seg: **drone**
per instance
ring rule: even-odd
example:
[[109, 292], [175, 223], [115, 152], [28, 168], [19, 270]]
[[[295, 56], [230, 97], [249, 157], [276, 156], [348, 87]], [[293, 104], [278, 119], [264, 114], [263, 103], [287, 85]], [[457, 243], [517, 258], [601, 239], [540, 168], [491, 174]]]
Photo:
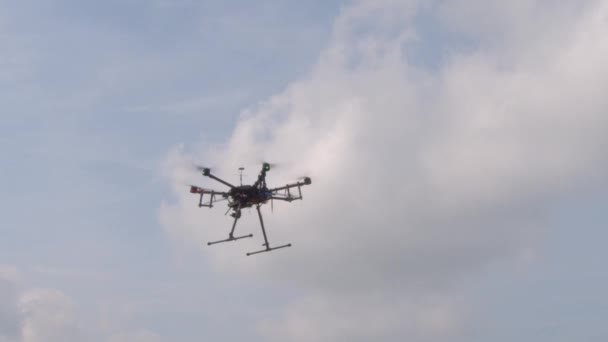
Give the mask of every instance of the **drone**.
[[[304, 177], [293, 183], [278, 187], [268, 189], [266, 181], [266, 175], [271, 170], [272, 164], [264, 162], [261, 170], [256, 181], [253, 185], [243, 185], [242, 180], [244, 167], [239, 168], [241, 185], [235, 186], [213, 175], [210, 168], [196, 166], [202, 175], [210, 178], [230, 188], [228, 192], [224, 192], [206, 189], [193, 185], [190, 186], [190, 193], [200, 194], [198, 206], [203, 207], [212, 208], [216, 202], [228, 200], [228, 208], [226, 214], [231, 211], [233, 212], [229, 215], [234, 218], [231, 230], [227, 238], [219, 241], [208, 242], [209, 246], [225, 242], [236, 241], [241, 239], [253, 237], [253, 234], [238, 236], [234, 235], [236, 225], [241, 216], [242, 209], [255, 206], [259, 219], [264, 240], [264, 249], [252, 252], [246, 253], [247, 256], [271, 251], [282, 248], [291, 247], [291, 243], [274, 247], [270, 247], [260, 208], [264, 204], [270, 201], [272, 206], [275, 200], [290, 202], [303, 199], [302, 194], [301, 187], [305, 185], [310, 185], [312, 182], [310, 177]], [[208, 200], [204, 202], [204, 195], [208, 195]]]

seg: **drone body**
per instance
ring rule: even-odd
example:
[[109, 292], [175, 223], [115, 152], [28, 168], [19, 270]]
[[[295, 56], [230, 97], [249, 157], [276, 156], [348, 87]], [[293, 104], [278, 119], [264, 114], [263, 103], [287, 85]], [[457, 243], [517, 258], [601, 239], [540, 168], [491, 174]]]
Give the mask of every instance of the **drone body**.
[[[199, 207], [205, 207], [212, 208], [217, 196], [221, 196], [221, 200], [228, 200], [228, 212], [232, 211], [231, 215], [234, 219], [232, 229], [227, 239], [211, 242], [208, 245], [237, 240], [254, 236], [252, 234], [240, 236], [234, 236], [234, 232], [236, 227], [237, 222], [241, 216], [241, 209], [256, 206], [264, 239], [264, 245], [265, 249], [246, 254], [249, 255], [256, 254], [292, 246], [288, 244], [275, 247], [270, 247], [260, 209], [261, 206], [269, 201], [280, 200], [289, 202], [302, 199], [301, 187], [305, 185], [311, 185], [311, 178], [305, 177], [300, 181], [280, 187], [268, 189], [266, 182], [266, 174], [271, 168], [270, 163], [264, 163], [261, 171], [256, 182], [252, 185], [245, 185], [235, 186], [213, 175], [209, 168], [198, 167], [202, 175], [215, 180], [227, 186], [231, 189], [226, 192], [205, 189], [192, 185], [189, 192], [193, 193], [200, 194]], [[209, 195], [209, 201], [203, 204], [203, 198], [205, 194]], [[297, 189], [297, 196], [291, 193], [292, 189]]]

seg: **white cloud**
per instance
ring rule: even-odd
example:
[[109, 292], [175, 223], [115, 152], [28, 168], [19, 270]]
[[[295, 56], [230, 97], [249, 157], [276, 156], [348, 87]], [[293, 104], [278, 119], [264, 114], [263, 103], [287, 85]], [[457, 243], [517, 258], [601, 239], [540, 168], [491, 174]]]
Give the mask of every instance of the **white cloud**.
[[70, 298], [60, 291], [49, 289], [38, 289], [24, 290], [20, 273], [15, 267], [2, 266], [0, 270], [0, 341], [27, 342], [42, 341], [46, 342], [57, 341], [73, 341], [78, 340], [76, 320], [74, 314], [74, 306]]
[[59, 291], [50, 289], [35, 289], [27, 292], [22, 295], [19, 301], [19, 308], [24, 320], [21, 328], [22, 342], [53, 341], [73, 341], [78, 340], [78, 331], [74, 309], [74, 305], [70, 298]]
[[431, 340], [445, 338], [458, 331], [460, 322], [466, 314], [459, 309], [455, 300], [450, 298], [425, 297], [417, 299], [411, 298], [388, 298], [378, 294], [366, 296], [357, 295], [351, 296], [315, 296], [303, 298], [291, 304], [279, 321], [266, 320], [259, 325], [259, 331], [271, 341], [328, 341], [339, 340], [358, 341], [381, 340], [398, 340], [405, 336], [415, 339]]
[[[439, 70], [424, 71], [407, 63], [403, 49], [413, 29], [411, 1], [362, 2], [344, 11], [336, 21], [333, 40], [309, 75], [259, 106], [244, 113], [227, 146], [204, 151], [193, 157], [178, 149], [169, 157], [168, 170], [178, 197], [178, 204], [162, 204], [161, 221], [172, 236], [199, 244], [227, 233], [230, 223], [222, 213], [201, 212], [183, 184], [194, 177], [182, 167], [199, 157], [220, 165], [225, 175], [255, 154], [269, 159], [294, 161], [291, 168], [270, 176], [271, 185], [307, 171], [314, 183], [304, 191], [305, 202], [280, 207], [267, 221], [271, 243], [294, 242], [293, 249], [245, 259], [243, 252], [259, 248], [259, 237], [231, 245], [203, 249], [217, 267], [259, 274], [304, 290], [308, 295], [289, 304], [282, 318], [266, 320], [260, 329], [269, 339], [297, 341], [406, 339], [417, 341], [448, 340], [463, 329], [462, 312], [469, 310], [452, 285], [504, 258], [529, 256], [543, 225], [543, 214], [555, 199], [605, 176], [608, 159], [602, 148], [608, 141], [608, 100], [603, 93], [608, 84], [608, 5], [602, 1], [590, 2], [575, 12], [551, 10], [543, 2], [492, 5], [492, 13], [507, 13], [497, 21], [479, 22], [463, 20], [462, 8], [481, 6], [477, 1], [461, 1], [459, 6], [444, 5], [440, 10], [442, 22], [461, 28], [459, 33], [477, 39], [481, 45], [472, 52], [453, 53]], [[255, 216], [251, 216], [238, 229], [257, 232]], [[536, 12], [553, 25], [537, 25]], [[488, 33], [487, 25], [499, 25]]]
[[123, 341], [146, 342], [154, 342], [162, 340], [160, 336], [151, 331], [133, 329], [131, 323], [127, 324], [128, 316], [123, 313], [124, 309], [117, 307], [105, 308], [105, 315], [113, 317], [114, 320], [123, 319], [118, 326], [101, 324], [93, 317], [81, 316], [81, 310], [71, 297], [59, 290], [47, 288], [29, 289], [21, 279], [21, 274], [16, 267], [0, 266], [0, 342], [54, 342], [99, 341], [118, 342]]

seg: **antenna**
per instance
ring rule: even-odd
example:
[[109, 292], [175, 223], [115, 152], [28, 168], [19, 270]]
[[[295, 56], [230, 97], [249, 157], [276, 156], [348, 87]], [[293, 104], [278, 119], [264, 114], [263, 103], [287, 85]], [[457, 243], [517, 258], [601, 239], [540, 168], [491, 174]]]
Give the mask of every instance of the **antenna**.
[[243, 184], [243, 175], [244, 167], [241, 167], [237, 170], [239, 170], [240, 182], [241, 187]]

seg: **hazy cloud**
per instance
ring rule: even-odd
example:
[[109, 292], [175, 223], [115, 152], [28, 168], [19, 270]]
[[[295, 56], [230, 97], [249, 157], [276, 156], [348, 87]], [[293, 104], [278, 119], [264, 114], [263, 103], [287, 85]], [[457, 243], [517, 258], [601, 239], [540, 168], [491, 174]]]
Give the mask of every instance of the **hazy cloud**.
[[[438, 21], [479, 43], [473, 51], [453, 51], [437, 70], [421, 70], [407, 61], [404, 48], [415, 29], [412, 20], [417, 4], [407, 1], [369, 2], [346, 8], [335, 22], [333, 39], [310, 74], [256, 108], [245, 111], [226, 147], [215, 147], [191, 156], [178, 149], [172, 153], [167, 164], [179, 202], [161, 206], [161, 221], [172, 236], [199, 244], [226, 233], [210, 227], [229, 226], [229, 220], [216, 213], [201, 213], [182, 184], [196, 178], [184, 168], [192, 160], [204, 159], [220, 166], [219, 171], [230, 172], [253, 155], [293, 162], [290, 169], [271, 174], [270, 184], [278, 184], [303, 171], [312, 177], [313, 185], [305, 189], [304, 202], [282, 207], [267, 219], [271, 243], [294, 242], [294, 248], [268, 256], [245, 258], [243, 252], [256, 249], [259, 237], [223, 248], [203, 249], [219, 268], [259, 274], [300, 289], [308, 294], [290, 304], [281, 318], [261, 322], [261, 331], [271, 339], [300, 341], [404, 339], [418, 341], [449, 340], [461, 332], [467, 306], [452, 286], [503, 258], [528, 256], [544, 226], [544, 215], [555, 199], [605, 176], [607, 158], [601, 147], [608, 142], [607, 100], [602, 91], [608, 86], [608, 7], [604, 1], [589, 2], [575, 11], [551, 10], [543, 1], [485, 5], [475, 1], [438, 5]], [[463, 9], [499, 14], [499, 19], [472, 25]], [[258, 232], [254, 216], [239, 229]], [[560, 25], [537, 25], [535, 13], [542, 13], [543, 21]]]
[[13, 267], [0, 267], [0, 341], [24, 342], [45, 341], [71, 341], [79, 339], [73, 303], [66, 295], [59, 291], [51, 289], [34, 289], [24, 290], [20, 277], [19, 271]]
[[[60, 290], [47, 288], [30, 288], [22, 281], [19, 270], [14, 267], [2, 266], [0, 270], [0, 342], [29, 342], [80, 341], [119, 342], [124, 341], [151, 342], [162, 341], [160, 335], [148, 330], [140, 330], [132, 329], [123, 322], [119, 325], [103, 324], [102, 316], [81, 316], [81, 312], [72, 298]], [[105, 315], [114, 320], [129, 318], [123, 314], [123, 308], [115, 306], [104, 308]]]
[[19, 305], [20, 311], [24, 318], [21, 330], [23, 342], [52, 341], [73, 341], [78, 339], [78, 328], [77, 328], [73, 302], [64, 294], [56, 290], [46, 289], [35, 289], [27, 292], [22, 295], [19, 301]]

